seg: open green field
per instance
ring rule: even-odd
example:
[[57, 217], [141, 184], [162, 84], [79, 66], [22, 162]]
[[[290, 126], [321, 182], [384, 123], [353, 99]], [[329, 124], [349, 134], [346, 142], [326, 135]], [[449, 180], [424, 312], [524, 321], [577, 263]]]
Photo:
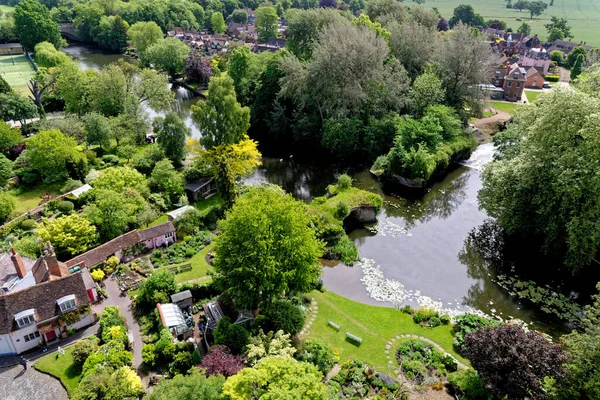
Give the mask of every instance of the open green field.
[[538, 97], [541, 93], [543, 93], [542, 91], [526, 90], [525, 89], [525, 93], [529, 102], [531, 103], [535, 102]]
[[516, 103], [506, 102], [492, 101], [488, 103], [490, 104], [489, 105], [497, 110], [505, 112], [509, 114], [513, 115], [518, 104]]
[[32, 65], [28, 60], [25, 55], [19, 55], [15, 56], [0, 56], [0, 73], [4, 79], [8, 82], [15, 91], [26, 93], [28, 92], [27, 83], [35, 74], [35, 71]]
[[[441, 326], [434, 328], [424, 328], [414, 322], [411, 316], [393, 308], [381, 307], [367, 305], [353, 301], [331, 292], [322, 293], [315, 291], [311, 293], [318, 304], [318, 309], [315, 320], [309, 328], [308, 337], [333, 346], [339, 354], [341, 361], [351, 358], [363, 361], [380, 369], [390, 370], [386, 350], [386, 344], [397, 335], [412, 334], [429, 338], [438, 344], [460, 361], [468, 366], [468, 362], [453, 350], [452, 326]], [[363, 339], [359, 347], [346, 341], [346, 331]], [[339, 332], [328, 325], [328, 319], [341, 326]], [[393, 359], [393, 347], [389, 352]]]
[[14, 11], [14, 7], [9, 6], [5, 5], [0, 5], [0, 11], [5, 14], [10, 12]]
[[[567, 18], [571, 26], [574, 37], [572, 41], [577, 42], [584, 41], [593, 46], [600, 46], [600, 4], [595, 0], [555, 0], [554, 5], [547, 8], [543, 14], [530, 21], [529, 14], [525, 9], [521, 12], [515, 9], [506, 9], [506, 2], [499, 0], [438, 0], [434, 1], [427, 1], [423, 6], [430, 8], [437, 7], [443, 17], [449, 20], [453, 14], [453, 9], [461, 4], [471, 4], [476, 12], [480, 14], [487, 20], [494, 19], [504, 20], [515, 32], [522, 22], [532, 25], [532, 34], [537, 33], [544, 41], [547, 33], [544, 26], [553, 15]], [[522, 19], [521, 23], [515, 19]]]
[[59, 379], [70, 395], [72, 395], [78, 385], [81, 378], [81, 372], [73, 366], [73, 358], [71, 354], [73, 349], [73, 345], [64, 349], [66, 354], [61, 355], [57, 352], [46, 355], [35, 362], [34, 367], [38, 370], [49, 374]]

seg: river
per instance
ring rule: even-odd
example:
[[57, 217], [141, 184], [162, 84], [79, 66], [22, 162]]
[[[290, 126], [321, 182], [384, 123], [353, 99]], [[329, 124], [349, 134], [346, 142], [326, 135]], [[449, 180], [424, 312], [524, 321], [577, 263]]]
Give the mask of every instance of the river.
[[[251, 184], [270, 182], [279, 185], [298, 199], [309, 202], [313, 197], [325, 195], [327, 185], [334, 183], [341, 173], [348, 173], [354, 178], [354, 186], [383, 195], [384, 203], [375, 226], [353, 230], [349, 235], [358, 248], [361, 262], [351, 267], [341, 265], [323, 268], [323, 280], [327, 289], [360, 302], [393, 307], [403, 303], [415, 306], [431, 306], [452, 314], [473, 310], [505, 319], [518, 318], [548, 333], [564, 332], [564, 327], [549, 322], [542, 315], [511, 297], [494, 282], [494, 272], [480, 256], [464, 243], [472, 229], [480, 227], [487, 217], [477, 206], [477, 193], [481, 187], [480, 170], [493, 156], [493, 144], [480, 145], [468, 161], [450, 172], [443, 180], [432, 185], [423, 196], [409, 193], [384, 193], [379, 182], [363, 167], [352, 170], [327, 165], [299, 163], [291, 156], [280, 158], [264, 157], [262, 165], [245, 182]], [[76, 45], [63, 50], [80, 61], [82, 68], [98, 68], [117, 59], [121, 56], [107, 54], [89, 47]], [[173, 108], [192, 130], [196, 138], [200, 133], [191, 118], [190, 106], [199, 100], [186, 90], [181, 88], [174, 91], [176, 98]], [[150, 117], [158, 115], [154, 110], [148, 109]]]

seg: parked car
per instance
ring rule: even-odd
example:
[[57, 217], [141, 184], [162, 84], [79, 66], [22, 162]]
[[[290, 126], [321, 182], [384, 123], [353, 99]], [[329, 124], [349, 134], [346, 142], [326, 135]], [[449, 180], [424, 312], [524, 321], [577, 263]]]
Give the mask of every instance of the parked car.
[[548, 88], [548, 89], [552, 87], [550, 84], [550, 82], [546, 81], [544, 81], [543, 84], [543, 88]]

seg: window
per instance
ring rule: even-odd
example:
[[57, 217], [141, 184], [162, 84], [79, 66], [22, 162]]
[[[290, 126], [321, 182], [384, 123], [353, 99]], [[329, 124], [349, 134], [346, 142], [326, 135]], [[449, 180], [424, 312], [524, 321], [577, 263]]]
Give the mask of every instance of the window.
[[165, 238], [169, 238], [173, 237], [173, 232], [169, 232], [165, 234]]
[[37, 338], [40, 338], [40, 335], [38, 331], [29, 334], [24, 336], [25, 343], [33, 340]]
[[75, 298], [75, 295], [67, 295], [57, 300], [57, 304], [59, 305], [61, 312], [64, 312], [69, 311], [76, 308], [77, 306]]
[[516, 72], [514, 74], [514, 79], [518, 79], [519, 78], [519, 74], [520, 73]]
[[517, 82], [516, 87], [519, 88], [520, 88], [521, 83], [519, 82]]
[[508, 87], [511, 87], [512, 85], [512, 81], [508, 81]]
[[35, 322], [35, 318], [33, 314], [26, 316], [17, 320], [17, 323], [20, 328], [33, 324]]
[[501, 72], [497, 71], [495, 73], [496, 78], [499, 78], [500, 77], [500, 73]]
[[534, 78], [534, 82], [537, 82], [538, 77], [536, 75]]

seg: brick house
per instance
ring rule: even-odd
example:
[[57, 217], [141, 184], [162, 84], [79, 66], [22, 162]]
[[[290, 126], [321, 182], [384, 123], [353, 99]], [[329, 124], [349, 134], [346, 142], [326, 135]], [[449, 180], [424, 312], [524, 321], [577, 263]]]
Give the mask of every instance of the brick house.
[[544, 77], [535, 67], [530, 67], [526, 73], [526, 79], [525, 86], [526, 88], [543, 89]]
[[503, 90], [504, 88], [504, 99], [511, 101], [516, 101], [521, 99], [523, 91], [525, 86], [526, 80], [526, 71], [523, 67], [513, 64], [510, 68], [504, 79]]
[[10, 271], [6, 253], [2, 256], [0, 272], [3, 285], [0, 294], [0, 355], [18, 354], [37, 347], [40, 342], [45, 343], [53, 342], [64, 332], [71, 329], [80, 329], [96, 322], [89, 306], [96, 298], [95, 284], [87, 269], [83, 268], [70, 269], [63, 263], [57, 260], [51, 245], [47, 243], [44, 248], [44, 254], [36, 261], [22, 257], [13, 250], [9, 260], [15, 271]]

